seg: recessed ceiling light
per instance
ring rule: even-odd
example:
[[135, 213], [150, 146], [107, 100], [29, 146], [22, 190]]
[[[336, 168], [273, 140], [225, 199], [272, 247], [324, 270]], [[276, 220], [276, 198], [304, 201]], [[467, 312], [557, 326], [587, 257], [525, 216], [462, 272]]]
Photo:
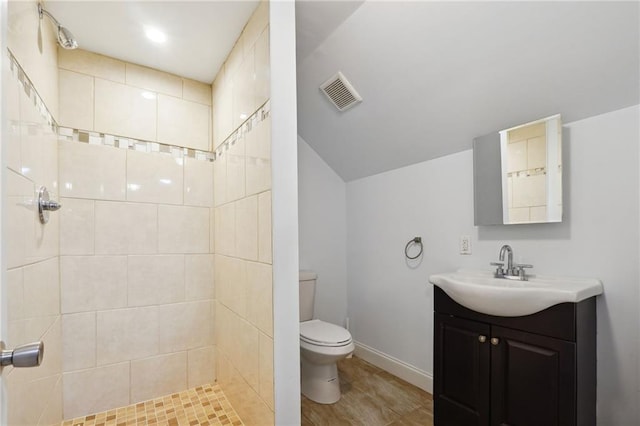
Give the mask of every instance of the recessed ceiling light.
[[145, 27], [145, 33], [148, 38], [152, 41], [156, 43], [162, 43], [166, 42], [167, 38], [167, 35], [162, 31], [156, 28], [152, 27]]

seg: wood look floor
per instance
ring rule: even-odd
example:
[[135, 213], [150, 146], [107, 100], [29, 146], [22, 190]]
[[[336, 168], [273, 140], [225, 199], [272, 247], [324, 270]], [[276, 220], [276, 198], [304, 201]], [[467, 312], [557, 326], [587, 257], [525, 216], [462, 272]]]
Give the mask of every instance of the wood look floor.
[[433, 426], [433, 406], [432, 395], [356, 357], [339, 361], [338, 366], [342, 397], [336, 404], [326, 405], [313, 402], [302, 395], [302, 426], [331, 426], [348, 425], [381, 426], [389, 425], [398, 426]]

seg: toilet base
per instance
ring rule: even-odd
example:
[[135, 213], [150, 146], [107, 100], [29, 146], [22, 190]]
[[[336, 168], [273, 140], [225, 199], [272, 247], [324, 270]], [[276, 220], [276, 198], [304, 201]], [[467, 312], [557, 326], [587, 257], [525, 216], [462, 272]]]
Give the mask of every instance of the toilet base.
[[337, 366], [336, 362], [329, 364], [315, 364], [310, 362], [301, 356], [301, 390], [303, 395], [315, 402], [323, 404], [332, 404], [338, 402], [341, 396]]

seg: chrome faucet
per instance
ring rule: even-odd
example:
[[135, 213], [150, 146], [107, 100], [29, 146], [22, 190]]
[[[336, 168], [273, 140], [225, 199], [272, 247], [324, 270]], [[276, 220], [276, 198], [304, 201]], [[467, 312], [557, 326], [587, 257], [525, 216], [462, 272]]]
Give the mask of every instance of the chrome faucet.
[[[513, 264], [513, 249], [508, 245], [503, 245], [500, 250], [499, 255], [500, 262], [491, 262], [492, 265], [497, 267], [493, 277], [508, 279], [525, 281], [528, 279], [524, 269], [533, 267], [533, 265], [525, 264]], [[505, 252], [507, 255], [507, 265], [504, 269], [504, 262]]]

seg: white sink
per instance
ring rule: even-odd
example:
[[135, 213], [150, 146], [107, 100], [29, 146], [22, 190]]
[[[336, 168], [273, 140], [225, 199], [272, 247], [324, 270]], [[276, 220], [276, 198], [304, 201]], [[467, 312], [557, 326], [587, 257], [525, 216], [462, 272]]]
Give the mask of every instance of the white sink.
[[456, 302], [472, 310], [489, 315], [510, 317], [529, 315], [543, 310], [557, 304], [567, 302], [578, 302], [603, 293], [602, 283], [595, 279], [535, 276], [530, 276], [528, 281], [509, 280], [500, 278], [494, 278], [492, 272], [461, 269], [451, 273], [436, 274], [429, 277], [429, 281], [440, 288]]

